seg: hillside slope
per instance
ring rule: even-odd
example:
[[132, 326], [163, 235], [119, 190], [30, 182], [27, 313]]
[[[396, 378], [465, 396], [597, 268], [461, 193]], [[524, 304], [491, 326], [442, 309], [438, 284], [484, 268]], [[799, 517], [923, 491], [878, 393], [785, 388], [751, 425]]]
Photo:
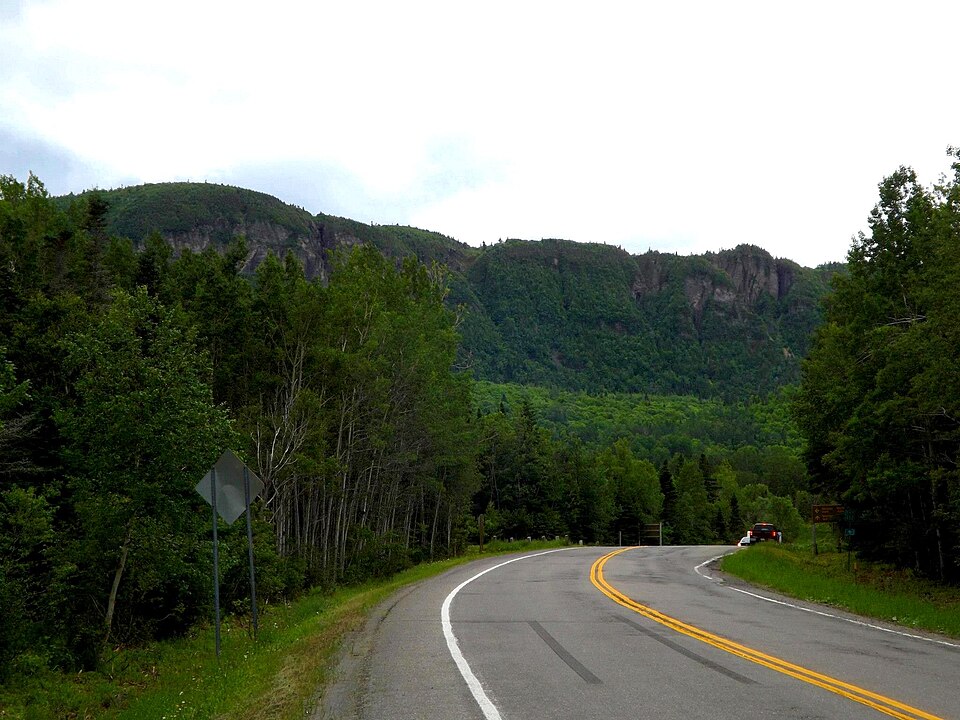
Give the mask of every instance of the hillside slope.
[[[141, 243], [151, 232], [158, 231], [178, 252], [188, 249], [199, 253], [209, 247], [223, 249], [238, 235], [246, 239], [249, 251], [244, 270], [251, 273], [269, 251], [280, 257], [291, 251], [300, 259], [308, 276], [327, 279], [330, 268], [330, 251], [347, 248], [359, 243], [372, 243], [387, 255], [397, 257], [414, 254], [428, 262], [436, 260], [454, 268], [462, 267], [467, 258], [476, 253], [475, 249], [439, 234], [410, 227], [369, 225], [348, 219], [321, 214], [315, 215], [264, 193], [230, 186], [206, 183], [173, 182], [149, 184], [95, 192], [110, 205], [105, 219], [110, 233]], [[89, 192], [79, 196], [69, 195], [57, 199], [63, 207], [89, 196]]]
[[[214, 184], [164, 183], [97, 192], [110, 205], [106, 218], [110, 233], [139, 241], [158, 230], [177, 251], [224, 247], [237, 235], [245, 236], [249, 251], [244, 270], [251, 272], [269, 252], [282, 256], [291, 251], [302, 261], [308, 276], [327, 280], [333, 251], [369, 242], [391, 257], [417, 256], [422, 262], [440, 262], [451, 268], [450, 304], [465, 306], [461, 363], [481, 379], [557, 386], [574, 390], [692, 394], [733, 398], [766, 393], [799, 378], [799, 360], [807, 351], [810, 334], [820, 321], [820, 301], [836, 268], [808, 269], [751, 246], [694, 257], [651, 252], [635, 256], [613, 246], [557, 240], [507, 240], [479, 250], [434, 232], [400, 226], [379, 226], [306, 211], [262, 193]], [[65, 205], [78, 198], [70, 196], [60, 199]]]
[[467, 269], [467, 281], [477, 300], [473, 316], [464, 326], [464, 345], [478, 377], [508, 382], [550, 384], [572, 389], [687, 394], [734, 397], [767, 392], [799, 378], [799, 359], [806, 353], [811, 332], [820, 321], [819, 300], [827, 290], [827, 273], [775, 259], [759, 248], [745, 246], [715, 254], [685, 257], [651, 252], [635, 257], [615, 247], [554, 240], [537, 242], [508, 241], [488, 249]]

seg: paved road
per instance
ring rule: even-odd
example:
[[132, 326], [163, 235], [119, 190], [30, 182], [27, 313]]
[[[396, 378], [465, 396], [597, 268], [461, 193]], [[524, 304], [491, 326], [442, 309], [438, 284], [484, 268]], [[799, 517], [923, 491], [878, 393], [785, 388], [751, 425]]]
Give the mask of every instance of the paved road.
[[[546, 554], [489, 559], [463, 566], [395, 595], [347, 647], [341, 678], [324, 704], [326, 717], [371, 720], [502, 720], [649, 718], [677, 720], [757, 718], [847, 720], [876, 717], [960, 719], [960, 643], [939, 637], [911, 637], [856, 623], [854, 617], [792, 601], [721, 577], [704, 562], [732, 549], [727, 547], [633, 548], [606, 558], [615, 548], [571, 548]], [[454, 643], [445, 636], [440, 616], [446, 600]], [[746, 594], [742, 590], [791, 604], [777, 604]], [[802, 610], [800, 606], [829, 613], [825, 616]]]

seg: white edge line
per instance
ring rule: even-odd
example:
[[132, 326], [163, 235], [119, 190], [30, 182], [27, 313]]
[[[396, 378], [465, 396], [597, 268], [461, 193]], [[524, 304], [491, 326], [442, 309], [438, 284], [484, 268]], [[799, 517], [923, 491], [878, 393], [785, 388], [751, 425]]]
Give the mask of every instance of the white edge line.
[[441, 622], [448, 649], [456, 664], [463, 678], [480, 708], [486, 720], [502, 720], [501, 714], [484, 690], [461, 651], [457, 640], [453, 632], [450, 616], [450, 609], [453, 599], [464, 587], [485, 574], [511, 563], [552, 553], [571, 548], [559, 548], [533, 554], [516, 557], [488, 568], [465, 580], [452, 590], [445, 599], [441, 608]]
[[701, 568], [723, 557], [730, 553], [724, 553], [697, 565], [694, 569], [697, 574], [710, 581], [723, 585], [726, 589], [746, 595], [764, 601], [820, 616], [839, 620], [860, 626], [900, 636], [954, 648], [960, 648], [960, 644], [913, 634], [850, 618], [841, 616], [779, 600], [727, 585], [713, 577], [701, 572]]

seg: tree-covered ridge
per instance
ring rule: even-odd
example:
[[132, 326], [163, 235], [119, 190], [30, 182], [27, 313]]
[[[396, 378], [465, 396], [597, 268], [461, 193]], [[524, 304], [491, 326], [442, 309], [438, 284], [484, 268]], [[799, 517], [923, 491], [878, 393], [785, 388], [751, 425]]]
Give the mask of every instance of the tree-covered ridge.
[[211, 183], [164, 183], [95, 193], [105, 206], [105, 231], [140, 242], [155, 230], [178, 250], [200, 252], [211, 246], [223, 251], [236, 234], [246, 237], [248, 252], [243, 271], [251, 273], [270, 251], [279, 256], [291, 251], [299, 258], [309, 277], [329, 278], [331, 252], [359, 244], [371, 244], [396, 260], [412, 256], [425, 263], [438, 262], [451, 269], [449, 307], [464, 305], [459, 363], [486, 380], [554, 385], [576, 390], [689, 394], [733, 398], [744, 392], [770, 392], [799, 378], [799, 360], [806, 352], [810, 334], [820, 321], [819, 301], [835, 268], [811, 269], [773, 258], [760, 248], [745, 246], [703, 256], [682, 257], [656, 252], [635, 256], [609, 245], [554, 240], [530, 241], [511, 240], [476, 249], [434, 232], [404, 226], [368, 224], [322, 214], [315, 216], [261, 193]]
[[759, 392], [765, 394], [799, 379], [799, 359], [807, 350], [809, 335], [820, 321], [819, 301], [827, 289], [827, 271], [804, 268], [788, 261], [776, 260], [760, 249], [746, 246], [703, 257], [683, 257], [653, 252], [635, 257], [616, 247], [556, 240], [533, 242], [509, 241], [487, 248], [465, 272], [471, 294], [459, 297], [477, 319], [465, 319], [463, 355], [478, 377], [503, 382], [550, 385], [579, 390], [736, 397]]
[[54, 199], [60, 209], [67, 210], [76, 199], [87, 203], [93, 197], [105, 207], [104, 226], [109, 234], [130, 239], [140, 246], [155, 231], [179, 252], [186, 249], [199, 253], [210, 247], [223, 253], [237, 236], [246, 238], [248, 255], [242, 268], [251, 275], [270, 252], [281, 257], [289, 250], [299, 259], [309, 277], [330, 277], [332, 252], [364, 243], [372, 244], [388, 256], [399, 259], [413, 255], [426, 264], [436, 261], [455, 269], [462, 266], [477, 250], [440, 234], [407, 226], [367, 224], [326, 214], [312, 215], [301, 207], [291, 205], [264, 193], [237, 187], [211, 183], [172, 182], [140, 185], [110, 190], [95, 190]]
[[[109, 190], [99, 190], [81, 194], [79, 198], [95, 194], [110, 206], [105, 219], [110, 234], [140, 242], [155, 230], [166, 236], [205, 230], [218, 245], [227, 246], [234, 238], [238, 227], [251, 226], [258, 222], [276, 225], [288, 232], [291, 237], [308, 236], [315, 232], [315, 219], [311, 214], [300, 208], [287, 204], [268, 194], [241, 188], [211, 183], [171, 182], [138, 185]], [[56, 199], [64, 210], [79, 196], [69, 195]]]
[[412, 256], [426, 264], [437, 262], [447, 266], [451, 271], [459, 272], [478, 254], [479, 250], [436, 232], [400, 225], [370, 225], [347, 219], [321, 214], [316, 217], [326, 231], [345, 242], [362, 242], [372, 244], [389, 257], [401, 259]]

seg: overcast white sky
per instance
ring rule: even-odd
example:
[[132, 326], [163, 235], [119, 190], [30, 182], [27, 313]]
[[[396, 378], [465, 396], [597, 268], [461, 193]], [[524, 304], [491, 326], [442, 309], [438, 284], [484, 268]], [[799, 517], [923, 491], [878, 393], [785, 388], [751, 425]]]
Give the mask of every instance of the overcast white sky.
[[845, 258], [852, 234], [865, 228], [881, 180], [902, 165], [914, 166], [924, 184], [933, 184], [950, 167], [945, 147], [960, 144], [960, 96], [956, 57], [960, 1], [812, 1], [504, 2], [163, 0], [0, 0], [0, 173], [24, 178], [33, 170], [53, 193], [171, 180], [205, 180], [258, 189], [305, 208], [367, 222], [412, 224], [476, 245], [502, 238], [559, 238], [620, 245], [628, 250], [697, 253], [751, 243], [807, 266]]

